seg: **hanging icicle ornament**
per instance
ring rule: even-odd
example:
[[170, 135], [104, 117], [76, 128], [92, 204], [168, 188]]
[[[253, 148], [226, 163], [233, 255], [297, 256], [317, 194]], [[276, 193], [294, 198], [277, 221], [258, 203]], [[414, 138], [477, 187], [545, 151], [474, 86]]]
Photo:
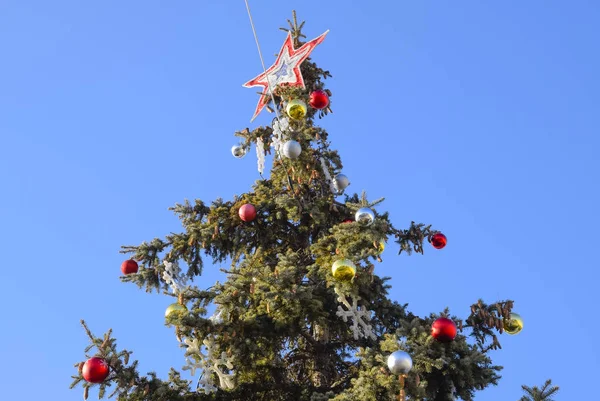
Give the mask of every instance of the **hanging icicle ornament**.
[[162, 277], [166, 284], [168, 284], [174, 294], [179, 294], [183, 289], [186, 284], [186, 277], [182, 273], [177, 263], [168, 262], [166, 259], [163, 261], [164, 269]]
[[[233, 378], [234, 374], [224, 372], [225, 368], [229, 371], [233, 370], [234, 366], [232, 357], [228, 357], [224, 351], [218, 357], [218, 348], [213, 337], [208, 337], [203, 342], [206, 352], [201, 349], [198, 339], [191, 339], [187, 338], [183, 341], [187, 347], [185, 354], [186, 360], [186, 365], [181, 369], [186, 370], [190, 370], [191, 375], [194, 376], [197, 369], [202, 370], [202, 374], [198, 382], [197, 391], [207, 393], [216, 392], [219, 388], [226, 389], [233, 389], [234, 385]], [[215, 382], [213, 374], [217, 375], [219, 379], [218, 386]]]
[[328, 168], [324, 158], [322, 156], [320, 159], [322, 169], [325, 176], [325, 178], [328, 183], [330, 187], [331, 192], [335, 195], [338, 195], [337, 191], [335, 187], [334, 183]]
[[361, 298], [353, 294], [352, 297], [352, 304], [349, 303], [345, 295], [341, 291], [340, 289], [336, 288], [335, 291], [338, 296], [338, 302], [342, 303], [346, 308], [348, 310], [344, 310], [340, 304], [335, 315], [342, 317], [343, 321], [347, 322], [349, 317], [352, 322], [351, 331], [352, 329], [355, 341], [362, 337], [363, 338], [369, 338], [373, 340], [378, 339], [372, 330], [372, 326], [368, 323], [371, 319], [372, 312], [364, 309], [358, 306], [358, 302]]
[[265, 163], [265, 159], [264, 144], [262, 138], [258, 137], [256, 141], [256, 145], [257, 161], [258, 172], [262, 175], [264, 170]]
[[283, 144], [283, 140], [285, 133], [289, 128], [289, 120], [285, 117], [280, 117], [273, 120], [272, 126], [274, 133], [272, 137], [272, 145], [275, 150], [275, 155], [281, 155], [282, 151]]

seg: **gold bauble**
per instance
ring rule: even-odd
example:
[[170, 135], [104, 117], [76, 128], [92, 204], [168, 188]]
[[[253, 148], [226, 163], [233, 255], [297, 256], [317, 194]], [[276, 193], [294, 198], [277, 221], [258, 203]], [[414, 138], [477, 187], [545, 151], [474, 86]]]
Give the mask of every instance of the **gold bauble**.
[[286, 111], [289, 116], [293, 119], [298, 120], [303, 118], [306, 116], [307, 108], [305, 102], [299, 99], [296, 99], [289, 101], [286, 107]]
[[165, 314], [165, 317], [168, 317], [172, 312], [177, 311], [187, 311], [187, 309], [184, 305], [177, 303], [173, 303], [167, 307]]
[[384, 241], [380, 241], [379, 245], [378, 246], [378, 254], [382, 254], [385, 248], [385, 243]]
[[354, 264], [351, 260], [345, 259], [342, 259], [335, 261], [332, 267], [332, 273], [335, 278], [342, 281], [349, 281], [353, 279], [356, 272], [356, 268]]
[[511, 313], [509, 319], [504, 319], [503, 325], [505, 332], [511, 335], [515, 335], [522, 331], [523, 327], [523, 320], [520, 315], [515, 313]]

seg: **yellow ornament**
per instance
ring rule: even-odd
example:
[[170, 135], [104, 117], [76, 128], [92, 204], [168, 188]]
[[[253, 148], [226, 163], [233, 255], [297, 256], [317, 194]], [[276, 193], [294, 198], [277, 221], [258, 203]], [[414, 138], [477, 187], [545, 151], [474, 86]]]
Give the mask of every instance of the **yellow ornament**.
[[307, 108], [305, 102], [299, 99], [296, 99], [289, 101], [286, 107], [286, 111], [289, 116], [293, 119], [298, 120], [303, 118], [306, 116]]
[[332, 271], [334, 278], [343, 281], [349, 281], [353, 279], [356, 272], [356, 268], [353, 262], [347, 259], [341, 259], [334, 262], [332, 267]]
[[170, 305], [169, 305], [165, 313], [165, 317], [168, 317], [172, 312], [177, 311], [187, 311], [187, 309], [185, 306], [178, 303], [174, 303]]
[[378, 254], [382, 254], [385, 248], [385, 243], [386, 242], [382, 241], [379, 243], [378, 250]]
[[509, 319], [504, 319], [503, 325], [505, 332], [511, 335], [519, 334], [523, 328], [523, 321], [520, 315], [515, 313], [511, 313]]

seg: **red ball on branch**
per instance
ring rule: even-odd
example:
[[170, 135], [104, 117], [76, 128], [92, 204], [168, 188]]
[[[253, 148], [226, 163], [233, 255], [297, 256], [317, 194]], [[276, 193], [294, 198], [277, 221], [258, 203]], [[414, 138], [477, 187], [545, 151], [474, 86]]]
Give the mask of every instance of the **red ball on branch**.
[[85, 362], [82, 369], [82, 375], [84, 379], [88, 382], [93, 383], [101, 383], [108, 377], [109, 373], [109, 367], [105, 360], [101, 358], [97, 357], [92, 357]]
[[241, 219], [245, 222], [249, 222], [254, 220], [257, 214], [255, 206], [251, 204], [245, 204], [240, 207], [239, 211], [239, 215]]
[[441, 233], [437, 233], [432, 236], [430, 241], [434, 248], [439, 249], [441, 249], [445, 247], [447, 243], [447, 239], [445, 235]]
[[450, 318], [441, 317], [436, 319], [432, 325], [431, 334], [435, 339], [441, 342], [449, 342], [454, 340], [457, 334], [457, 328], [455, 324]]
[[137, 273], [138, 271], [138, 264], [135, 260], [131, 259], [124, 261], [121, 266], [121, 270], [124, 275], [133, 274]]
[[345, 224], [354, 222], [354, 220], [350, 219], [346, 219], [341, 222]]
[[326, 108], [329, 104], [329, 97], [325, 91], [321, 90], [315, 90], [317, 91], [313, 91], [310, 95], [309, 103], [312, 108], [318, 109], [322, 109]]

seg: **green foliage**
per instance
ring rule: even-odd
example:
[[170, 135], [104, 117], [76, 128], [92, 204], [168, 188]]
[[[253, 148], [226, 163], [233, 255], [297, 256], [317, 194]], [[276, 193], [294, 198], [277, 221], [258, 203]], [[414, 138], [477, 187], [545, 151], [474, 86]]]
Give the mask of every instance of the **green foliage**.
[[555, 401], [555, 398], [551, 398], [551, 396], [559, 392], [559, 386], [552, 386], [552, 382], [549, 378], [540, 389], [536, 386], [530, 387], [523, 385], [522, 388], [526, 395], [525, 395], [518, 401]]
[[[218, 350], [235, 360], [235, 388], [208, 394], [197, 392], [191, 381], [181, 379], [177, 370], [171, 370], [168, 380], [160, 380], [153, 372], [143, 377], [137, 370], [137, 361], [129, 362], [131, 352], [118, 349], [110, 331], [100, 340], [84, 326], [94, 348], [110, 365], [111, 375], [100, 387], [100, 399], [107, 387], [114, 387], [113, 393], [120, 401], [289, 400], [321, 401], [392, 400], [400, 393], [401, 381], [386, 368], [386, 355], [401, 348], [413, 357], [414, 367], [403, 383], [409, 399], [450, 400], [456, 397], [470, 401], [476, 391], [497, 383], [501, 367], [493, 365], [487, 351], [500, 347], [496, 333], [502, 333], [502, 319], [511, 312], [512, 300], [487, 305], [482, 300], [471, 306], [471, 313], [464, 323], [453, 315], [461, 332], [453, 342], [443, 345], [430, 336], [431, 324], [438, 315], [421, 318], [407, 311], [407, 306], [388, 299], [389, 279], [375, 275], [375, 264], [381, 261], [380, 243], [395, 240], [400, 246], [400, 252], [423, 254], [423, 242], [437, 232], [427, 225], [412, 222], [407, 230], [394, 227], [387, 213], [378, 210], [383, 198], [369, 202], [365, 193], [349, 195], [340, 203], [331, 192], [327, 175], [334, 176], [343, 168], [339, 154], [330, 148], [327, 131], [314, 125], [314, 117], [331, 113], [331, 108], [318, 112], [311, 109], [303, 122], [293, 122], [287, 135], [301, 143], [303, 151], [297, 160], [275, 158], [269, 179], [258, 180], [250, 192], [242, 194], [229, 201], [218, 199], [208, 205], [199, 200], [186, 201], [171, 208], [181, 221], [184, 230], [134, 246], [123, 247], [123, 253], [131, 253], [140, 265], [139, 272], [121, 278], [149, 291], [168, 292], [169, 288], [163, 277], [166, 260], [186, 268], [185, 275], [192, 280], [203, 273], [203, 258], [211, 258], [214, 264], [231, 261], [226, 280], [203, 290], [189, 285], [179, 295], [177, 301], [189, 309], [169, 315], [164, 324], [174, 326], [177, 339], [203, 339], [214, 336]], [[371, 324], [377, 339], [355, 338], [348, 324], [336, 315], [339, 304], [335, 288], [346, 294], [360, 297], [360, 306], [372, 312]], [[307, 89], [283, 87], [275, 89], [275, 107], [283, 114], [283, 104], [292, 97], [308, 100], [310, 90], [323, 87], [323, 80], [331, 75], [308, 60], [301, 67]], [[270, 126], [236, 132], [247, 149], [260, 138], [268, 153], [273, 139], [273, 130]], [[357, 267], [356, 277], [350, 282], [338, 282], [332, 275], [331, 266], [339, 258], [350, 258]], [[364, 205], [373, 208], [377, 219], [371, 226], [364, 227], [355, 222], [342, 223]], [[247, 203], [255, 204], [258, 214], [253, 222], [243, 222], [238, 215], [239, 207]], [[298, 46], [303, 36], [295, 19], [289, 25]], [[221, 320], [207, 319], [207, 310], [212, 304], [221, 312]], [[74, 378], [73, 386], [82, 383], [81, 371]], [[92, 385], [83, 383], [85, 394]]]

